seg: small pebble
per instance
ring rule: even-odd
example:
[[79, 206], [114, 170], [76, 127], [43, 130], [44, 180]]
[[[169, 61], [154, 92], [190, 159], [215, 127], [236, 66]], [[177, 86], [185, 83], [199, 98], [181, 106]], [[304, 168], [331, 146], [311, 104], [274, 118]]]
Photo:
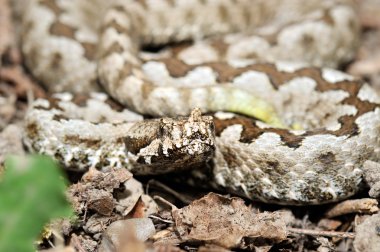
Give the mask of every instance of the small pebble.
[[154, 225], [151, 219], [147, 218], [135, 218], [133, 219], [121, 220], [113, 222], [106, 230], [103, 235], [102, 241], [99, 248], [99, 252], [113, 252], [120, 251], [120, 246], [126, 241], [130, 239], [135, 240], [142, 242], [146, 241], [149, 237], [156, 233]]

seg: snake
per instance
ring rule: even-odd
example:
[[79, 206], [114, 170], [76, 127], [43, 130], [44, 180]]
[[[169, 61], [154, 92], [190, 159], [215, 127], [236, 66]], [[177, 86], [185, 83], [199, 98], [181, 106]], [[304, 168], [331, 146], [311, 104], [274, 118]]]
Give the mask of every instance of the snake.
[[54, 93], [50, 99], [38, 99], [33, 102], [25, 117], [24, 143], [32, 151], [52, 156], [67, 168], [83, 171], [89, 168], [119, 167], [129, 169], [135, 174], [160, 174], [187, 171], [193, 179], [231, 193], [264, 202], [291, 205], [321, 204], [338, 201], [354, 195], [363, 185], [363, 168], [367, 162], [380, 162], [380, 97], [367, 83], [336, 69], [353, 59], [359, 43], [359, 26], [354, 4], [349, 0], [288, 0], [122, 0], [102, 1], [30, 0], [25, 7], [21, 31], [22, 49], [26, 66], [34, 77], [49, 91]]

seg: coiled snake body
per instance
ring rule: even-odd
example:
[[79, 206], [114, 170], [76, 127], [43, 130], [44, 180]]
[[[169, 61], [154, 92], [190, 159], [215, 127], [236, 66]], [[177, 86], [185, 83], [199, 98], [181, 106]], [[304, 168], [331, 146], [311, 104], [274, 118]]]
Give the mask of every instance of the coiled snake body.
[[[190, 166], [198, 167], [211, 158], [212, 176], [210, 183], [253, 199], [284, 204], [317, 204], [335, 201], [351, 196], [358, 190], [365, 161], [380, 161], [380, 98], [368, 85], [348, 75], [330, 68], [309, 67], [308, 65], [334, 67], [351, 59], [358, 43], [358, 26], [355, 14], [349, 1], [252, 0], [190, 0], [92, 1], [36, 0], [31, 2], [24, 14], [23, 31], [23, 49], [29, 69], [49, 90], [59, 92], [86, 93], [99, 89], [98, 83], [116, 100], [139, 114], [166, 118], [145, 120], [139, 115], [118, 107], [104, 94], [91, 94], [89, 99], [67, 93], [55, 95], [52, 100], [36, 100], [26, 118], [25, 144], [33, 150], [53, 156], [68, 167], [79, 169], [108, 166], [126, 167], [139, 174], [168, 172]], [[146, 45], [157, 46], [189, 40], [196, 41], [192, 46], [180, 44], [156, 53], [141, 51]], [[185, 116], [191, 113], [190, 117], [176, 120], [165, 117]], [[217, 112], [212, 116], [200, 116], [200, 112]]]

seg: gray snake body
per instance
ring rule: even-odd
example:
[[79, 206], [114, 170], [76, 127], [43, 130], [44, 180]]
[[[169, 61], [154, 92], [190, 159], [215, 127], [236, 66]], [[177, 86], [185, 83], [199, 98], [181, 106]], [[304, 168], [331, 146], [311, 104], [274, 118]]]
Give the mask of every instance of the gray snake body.
[[[138, 113], [163, 118], [144, 121], [135, 113], [132, 124], [127, 122], [131, 112], [111, 106], [104, 94], [95, 94], [79, 103], [69, 94], [58, 94], [52, 101], [36, 100], [26, 118], [25, 143], [33, 150], [54, 156], [67, 166], [78, 169], [107, 166], [127, 167], [137, 174], [161, 173], [180, 169], [189, 166], [199, 166], [212, 157], [212, 176], [210, 183], [253, 199], [284, 204], [317, 204], [339, 200], [351, 196], [358, 190], [365, 161], [380, 161], [380, 99], [370, 86], [343, 73], [329, 68], [316, 68], [309, 65], [334, 67], [352, 58], [358, 42], [358, 26], [352, 6], [346, 1], [284, 1], [212, 0], [110, 1], [75, 1], [42, 0], [32, 1], [24, 17], [23, 50], [29, 67], [34, 75], [52, 91], [65, 91], [80, 93], [98, 90], [97, 82], [117, 101]], [[190, 39], [197, 42], [191, 46], [178, 46], [155, 54], [140, 51], [144, 45], [161, 45]], [[190, 118], [175, 120], [166, 117], [183, 116], [191, 114]], [[200, 116], [200, 112], [216, 112], [212, 117]]]

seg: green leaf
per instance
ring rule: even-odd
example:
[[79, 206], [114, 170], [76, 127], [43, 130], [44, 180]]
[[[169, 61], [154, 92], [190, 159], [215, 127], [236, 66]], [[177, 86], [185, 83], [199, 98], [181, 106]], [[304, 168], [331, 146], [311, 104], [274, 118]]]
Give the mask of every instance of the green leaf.
[[52, 159], [44, 156], [40, 156], [18, 157], [14, 156], [9, 158], [5, 162], [5, 171], [0, 180], [0, 251], [13, 251], [22, 252], [35, 251], [33, 243], [37, 239], [45, 224], [54, 218], [67, 217], [72, 216], [72, 210], [65, 196], [66, 181], [63, 176], [60, 169]]

